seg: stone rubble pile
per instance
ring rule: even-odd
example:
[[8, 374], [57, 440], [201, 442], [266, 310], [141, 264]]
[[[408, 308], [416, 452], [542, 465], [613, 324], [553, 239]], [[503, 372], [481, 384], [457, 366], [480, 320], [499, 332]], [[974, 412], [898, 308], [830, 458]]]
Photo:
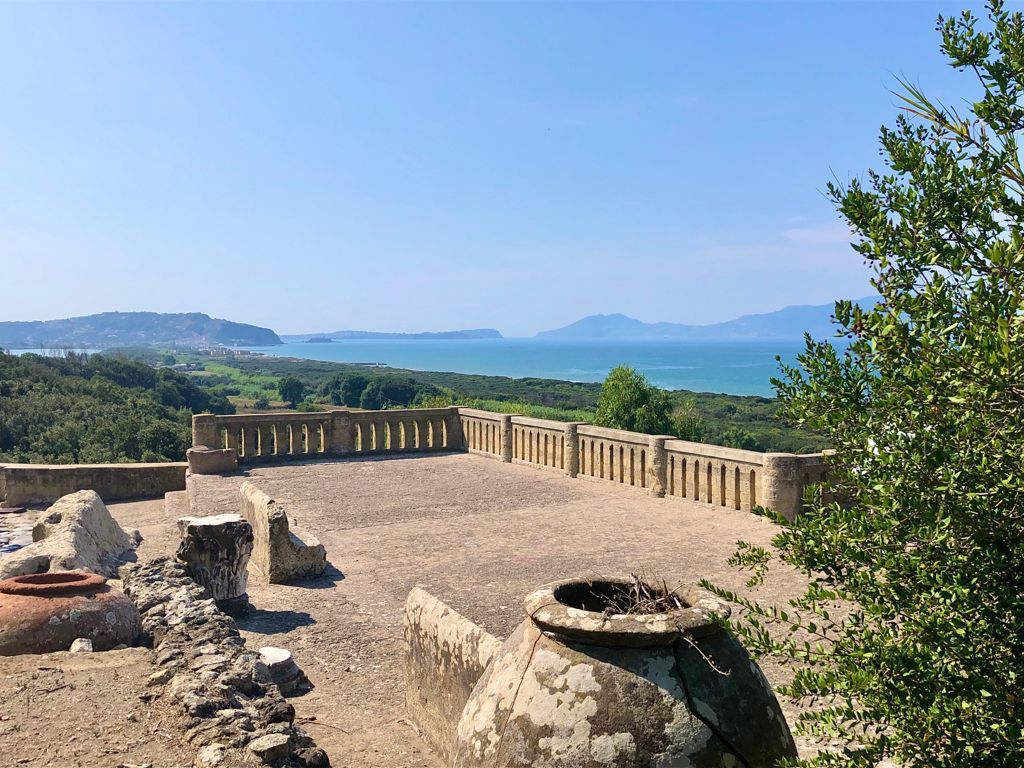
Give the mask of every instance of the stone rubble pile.
[[329, 766], [328, 757], [305, 732], [293, 724], [295, 711], [272, 681], [270, 670], [255, 652], [247, 650], [233, 620], [218, 609], [208, 593], [188, 576], [184, 565], [169, 558], [159, 558], [145, 564], [125, 566], [122, 570], [123, 588], [136, 605], [142, 617], [143, 633], [151, 639], [160, 670], [150, 677], [150, 685], [164, 684], [184, 709], [188, 739], [198, 750], [200, 763], [211, 766], [236, 764], [239, 759], [254, 758], [268, 765], [319, 768]]

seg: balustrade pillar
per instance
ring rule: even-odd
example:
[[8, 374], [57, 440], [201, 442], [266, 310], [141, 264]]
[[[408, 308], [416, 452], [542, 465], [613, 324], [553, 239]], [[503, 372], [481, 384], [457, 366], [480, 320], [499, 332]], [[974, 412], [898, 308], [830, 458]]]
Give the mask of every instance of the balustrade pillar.
[[327, 452], [333, 455], [344, 455], [353, 452], [354, 448], [353, 430], [350, 412], [346, 410], [331, 410], [329, 423], [325, 423], [325, 447]]
[[447, 443], [446, 447], [450, 450], [464, 450], [468, 449], [463, 429], [462, 419], [457, 406], [451, 406], [446, 420], [447, 434]]
[[209, 414], [198, 414], [193, 416], [192, 423], [192, 447], [205, 446], [211, 448], [218, 449], [222, 447], [220, 443], [217, 424], [215, 415]]
[[768, 453], [763, 455], [762, 464], [763, 468], [762, 483], [763, 506], [776, 512], [792, 521], [802, 509], [802, 490], [799, 478], [800, 457], [794, 454], [782, 453]]
[[566, 424], [564, 429], [565, 441], [565, 473], [568, 477], [573, 478], [577, 477], [579, 472], [580, 458], [578, 431], [579, 423], [571, 422]]
[[665, 497], [667, 482], [667, 465], [665, 444], [666, 436], [650, 436], [647, 465], [647, 476], [648, 494], [653, 497]]
[[512, 435], [512, 424], [511, 422], [512, 416], [507, 414], [502, 414], [500, 420], [500, 452], [501, 460], [506, 463], [511, 463], [513, 454]]
[[226, 434], [226, 447], [235, 450], [238, 455], [241, 456], [240, 443], [239, 438], [240, 426], [236, 423], [228, 423], [225, 430]]

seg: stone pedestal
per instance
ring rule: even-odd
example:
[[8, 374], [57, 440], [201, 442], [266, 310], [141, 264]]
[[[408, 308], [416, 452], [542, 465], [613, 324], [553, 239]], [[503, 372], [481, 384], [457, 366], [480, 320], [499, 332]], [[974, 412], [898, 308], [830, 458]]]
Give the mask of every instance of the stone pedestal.
[[238, 455], [233, 449], [216, 449], [203, 445], [192, 447], [185, 452], [191, 474], [222, 474], [238, 470]]
[[224, 514], [212, 516], [193, 518], [189, 517], [181, 518], [177, 521], [181, 541], [177, 553], [177, 559], [185, 563], [189, 575], [199, 584], [205, 588], [221, 610], [230, 615], [240, 615], [248, 612], [247, 583], [247, 565], [252, 552], [254, 539], [251, 525], [238, 514]]

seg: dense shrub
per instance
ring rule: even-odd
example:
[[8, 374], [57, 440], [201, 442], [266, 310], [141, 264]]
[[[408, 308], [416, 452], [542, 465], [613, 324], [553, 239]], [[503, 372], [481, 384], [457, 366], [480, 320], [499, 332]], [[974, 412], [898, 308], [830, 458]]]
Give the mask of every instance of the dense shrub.
[[620, 366], [613, 369], [603, 383], [597, 403], [595, 423], [600, 426], [653, 434], [667, 434], [672, 427], [672, 403], [667, 393], [651, 385], [645, 377], [630, 367]]

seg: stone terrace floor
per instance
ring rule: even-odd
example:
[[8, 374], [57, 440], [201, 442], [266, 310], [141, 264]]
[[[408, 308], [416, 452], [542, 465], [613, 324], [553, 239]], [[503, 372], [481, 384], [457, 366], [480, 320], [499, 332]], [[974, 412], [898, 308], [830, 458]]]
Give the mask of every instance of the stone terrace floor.
[[[257, 467], [232, 476], [196, 476], [197, 500], [203, 514], [238, 510], [238, 486], [248, 477], [285, 506], [299, 527], [322, 540], [332, 567], [327, 577], [290, 585], [267, 585], [250, 578], [249, 594], [255, 611], [239, 623], [250, 646], [275, 645], [289, 648], [316, 688], [293, 701], [300, 723], [330, 755], [333, 766], [440, 766], [405, 719], [402, 626], [404, 602], [412, 586], [421, 586], [502, 639], [523, 619], [522, 597], [544, 582], [575, 576], [627, 575], [636, 569], [676, 584], [704, 578], [743, 593], [746, 575], [727, 565], [737, 539], [767, 545], [775, 527], [760, 517], [699, 502], [649, 498], [643, 491], [592, 480], [570, 479], [557, 472], [462, 453], [426, 456], [333, 461]], [[177, 540], [174, 519], [188, 510], [158, 501], [110, 505], [123, 528], [140, 528], [145, 538], [139, 553], [141, 559], [173, 552]], [[758, 597], [779, 604], [803, 590], [802, 577], [777, 565]], [[785, 670], [765, 664], [765, 673], [776, 685], [785, 678]], [[795, 711], [782, 702], [792, 723]]]

